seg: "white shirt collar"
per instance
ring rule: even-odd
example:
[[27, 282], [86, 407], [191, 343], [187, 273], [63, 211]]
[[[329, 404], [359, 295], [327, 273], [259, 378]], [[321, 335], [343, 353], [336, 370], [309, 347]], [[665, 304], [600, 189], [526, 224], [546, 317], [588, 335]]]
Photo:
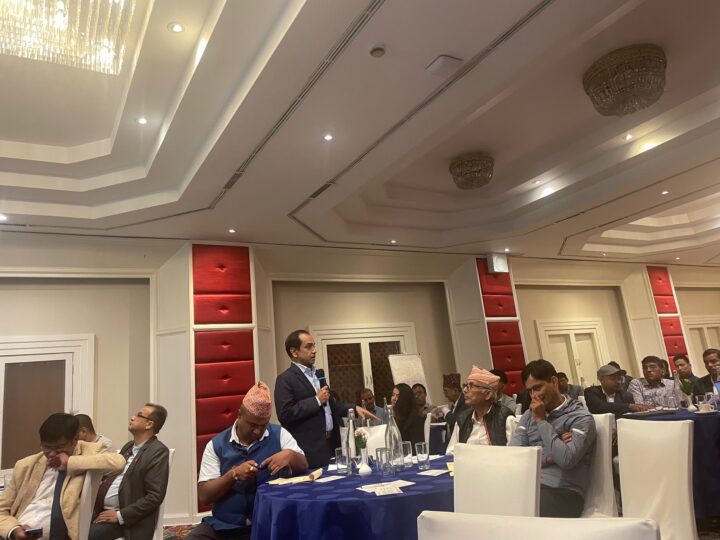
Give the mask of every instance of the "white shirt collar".
[[240, 442], [236, 432], [237, 420], [236, 420], [231, 430], [230, 441], [247, 448], [251, 447], [258, 442], [269, 436], [269, 430], [266, 429], [261, 438], [257, 441], [247, 446], [244, 445]]
[[314, 365], [309, 367], [304, 365], [298, 362], [292, 361], [291, 362], [291, 363], [297, 366], [303, 373], [307, 375], [314, 376], [315, 372], [315, 368]]
[[551, 411], [548, 412], [553, 412], [560, 411], [568, 405], [569, 401], [568, 397], [563, 394], [561, 394], [563, 397], [563, 402], [557, 407]]

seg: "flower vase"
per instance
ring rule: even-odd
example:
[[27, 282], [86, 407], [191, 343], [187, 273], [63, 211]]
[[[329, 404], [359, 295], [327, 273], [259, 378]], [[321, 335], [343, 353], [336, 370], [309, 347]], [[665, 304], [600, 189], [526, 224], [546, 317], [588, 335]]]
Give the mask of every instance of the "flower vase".
[[361, 463], [358, 469], [358, 476], [367, 476], [371, 474], [372, 470], [368, 463], [368, 457], [367, 448], [361, 448]]

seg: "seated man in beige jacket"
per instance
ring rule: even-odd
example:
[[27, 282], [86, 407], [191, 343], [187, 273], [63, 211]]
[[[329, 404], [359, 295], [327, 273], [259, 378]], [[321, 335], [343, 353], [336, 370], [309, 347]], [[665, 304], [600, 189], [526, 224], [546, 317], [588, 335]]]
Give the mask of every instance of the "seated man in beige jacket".
[[126, 460], [121, 455], [109, 452], [99, 444], [79, 441], [78, 432], [78, 419], [68, 413], [54, 413], [45, 420], [39, 430], [41, 452], [21, 459], [15, 465], [12, 477], [0, 495], [0, 536], [12, 540], [22, 540], [40, 538], [52, 540], [85, 540], [79, 538], [79, 502], [86, 471], [118, 472], [122, 470]]

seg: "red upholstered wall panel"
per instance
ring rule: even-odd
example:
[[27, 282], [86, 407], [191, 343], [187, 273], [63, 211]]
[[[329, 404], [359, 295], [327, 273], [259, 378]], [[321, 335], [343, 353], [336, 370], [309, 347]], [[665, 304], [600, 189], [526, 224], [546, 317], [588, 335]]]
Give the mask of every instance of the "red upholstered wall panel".
[[196, 436], [197, 466], [199, 470], [205, 448], [207, 444], [217, 433], [212, 434], [200, 435]]
[[673, 296], [655, 296], [654, 299], [656, 306], [657, 312], [664, 314], [674, 314], [678, 312], [675, 300]]
[[489, 295], [483, 294], [482, 299], [486, 317], [515, 317], [516, 315], [514, 300], [512, 295]]
[[213, 245], [193, 245], [193, 285], [195, 294], [223, 293], [250, 294], [251, 290], [249, 249], [245, 247]]
[[651, 285], [652, 291], [655, 296], [672, 296], [673, 294], [672, 286], [667, 268], [654, 266], [648, 266], [647, 269]]
[[196, 294], [194, 297], [194, 304], [195, 324], [229, 324], [252, 323], [252, 314], [251, 297], [247, 294], [224, 294], [200, 295]]
[[677, 317], [660, 317], [659, 320], [663, 337], [664, 336], [682, 336], [682, 329], [680, 319]]
[[208, 331], [195, 333], [195, 359], [196, 363], [216, 362], [246, 360], [252, 360], [254, 357], [253, 340], [253, 334], [252, 330], [232, 330], [228, 331]]
[[508, 379], [508, 383], [504, 389], [504, 393], [511, 396], [514, 394], [518, 394], [525, 389], [521, 377], [521, 370], [516, 371], [510, 371], [506, 372]]
[[500, 322], [487, 322], [489, 341], [491, 345], [522, 344], [520, 333], [519, 325], [517, 321], [504, 321]]
[[518, 344], [519, 345], [491, 345], [491, 354], [494, 367], [502, 370], [506, 372], [511, 371], [522, 370], [525, 365], [525, 359], [522, 345]]
[[196, 392], [196, 398], [230, 395], [245, 394], [254, 385], [254, 361], [243, 361], [197, 364], [195, 368]]
[[509, 273], [489, 273], [486, 259], [479, 257], [476, 261], [481, 290], [483, 294], [506, 294], [513, 295], [512, 285]]
[[666, 349], [669, 357], [679, 354], [687, 354], [687, 348], [683, 336], [668, 336], [663, 338], [664, 340]]
[[232, 396], [226, 396], [202, 398], [196, 399], [196, 434], [199, 435], [217, 433], [229, 427], [237, 417], [238, 411], [245, 395], [234, 395]]

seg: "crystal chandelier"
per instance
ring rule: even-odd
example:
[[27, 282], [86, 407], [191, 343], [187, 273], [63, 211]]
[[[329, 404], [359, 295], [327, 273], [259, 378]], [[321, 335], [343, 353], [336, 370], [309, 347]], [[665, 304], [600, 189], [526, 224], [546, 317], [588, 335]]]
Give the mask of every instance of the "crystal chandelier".
[[486, 154], [478, 152], [463, 154], [453, 159], [450, 164], [449, 169], [455, 183], [458, 188], [464, 190], [476, 189], [482, 187], [490, 182], [492, 178], [494, 170], [494, 159], [490, 156]]
[[641, 44], [621, 48], [606, 54], [591, 65], [583, 75], [583, 86], [596, 110], [603, 116], [622, 116], [634, 113], [655, 103], [664, 92], [665, 82], [666, 57], [662, 48], [651, 44]]
[[126, 39], [135, 6], [135, 0], [0, 0], [0, 53], [95, 71], [106, 74], [118, 74], [122, 67]]

